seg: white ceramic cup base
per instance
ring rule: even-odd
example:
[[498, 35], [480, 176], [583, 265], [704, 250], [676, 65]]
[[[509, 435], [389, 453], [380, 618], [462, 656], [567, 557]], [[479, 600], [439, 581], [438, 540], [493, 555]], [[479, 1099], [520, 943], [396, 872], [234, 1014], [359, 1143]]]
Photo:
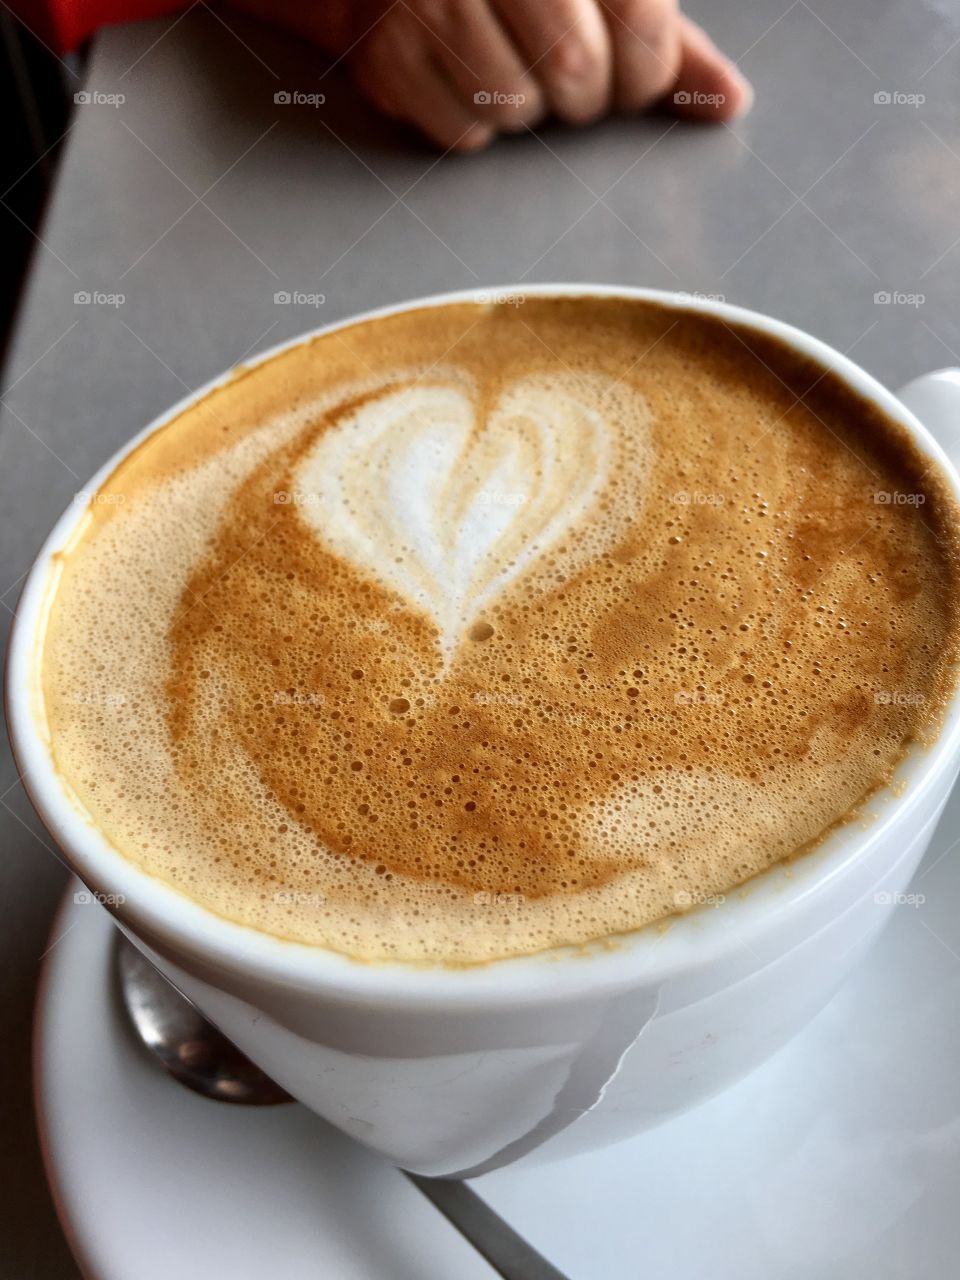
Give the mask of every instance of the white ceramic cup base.
[[[78, 874], [94, 891], [114, 897], [118, 922], [182, 990], [284, 1088], [337, 1126], [398, 1164], [430, 1175], [471, 1176], [514, 1162], [566, 1155], [626, 1137], [718, 1091], [772, 1054], [823, 1006], [882, 927], [924, 852], [960, 765], [960, 699], [953, 697], [940, 738], [929, 750], [911, 752], [896, 775], [897, 787], [871, 800], [869, 824], [849, 823], [788, 870], [777, 867], [751, 882], [748, 892], [679, 919], [665, 932], [652, 927], [585, 954], [561, 950], [462, 970], [396, 965], [363, 965], [315, 947], [284, 943], [213, 915], [123, 859], [73, 807], [51, 765], [38, 716], [37, 652], [48, 595], [51, 557], [69, 542], [83, 511], [72, 510], [56, 525], [26, 583], [9, 647], [7, 705], [15, 753], [32, 803]], [[527, 296], [563, 293], [641, 298], [706, 313], [774, 335], [829, 368], [909, 430], [919, 448], [946, 471], [958, 497], [960, 480], [932, 434], [960, 415], [960, 388], [953, 374], [929, 375], [906, 390], [929, 418], [923, 427], [904, 404], [845, 357], [798, 330], [728, 305], [649, 291], [581, 285], [525, 288]], [[95, 491], [127, 451], [185, 407], [181, 403], [134, 440], [89, 483]], [[421, 300], [361, 319], [428, 304], [469, 300], [488, 290]]]
[[[474, 1190], [572, 1280], [954, 1280], [960, 1247], [956, 1186], [960, 1163], [960, 964], [960, 859], [953, 855], [960, 826], [960, 788], [955, 788], [925, 859], [877, 946], [829, 1005], [774, 1058], [720, 1096], [626, 1142], [530, 1169], [522, 1162], [473, 1181]], [[73, 903], [74, 881], [51, 932], [37, 1016], [35, 1081], [44, 1157], [60, 1217], [87, 1280], [168, 1280], [172, 1277], [251, 1280], [494, 1280], [488, 1266], [398, 1173], [299, 1106], [247, 1109], [211, 1104], [172, 1081], [135, 1040], [112, 996], [112, 922], [100, 906]]]

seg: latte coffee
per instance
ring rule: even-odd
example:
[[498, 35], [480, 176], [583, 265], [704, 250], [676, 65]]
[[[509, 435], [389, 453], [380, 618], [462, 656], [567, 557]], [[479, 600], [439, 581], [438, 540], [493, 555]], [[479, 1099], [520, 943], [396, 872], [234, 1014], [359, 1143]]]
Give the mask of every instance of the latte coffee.
[[933, 740], [954, 678], [958, 629], [958, 515], [946, 484], [902, 429], [833, 374], [769, 336], [712, 317], [635, 299], [559, 297], [428, 307], [366, 321], [303, 343], [235, 376], [136, 447], [94, 496], [55, 573], [42, 648], [43, 707], [57, 770], [77, 805], [124, 857], [216, 914], [267, 933], [373, 961], [472, 963], [617, 935], [729, 893], [760, 871], [806, 852], [885, 783], [911, 743]]

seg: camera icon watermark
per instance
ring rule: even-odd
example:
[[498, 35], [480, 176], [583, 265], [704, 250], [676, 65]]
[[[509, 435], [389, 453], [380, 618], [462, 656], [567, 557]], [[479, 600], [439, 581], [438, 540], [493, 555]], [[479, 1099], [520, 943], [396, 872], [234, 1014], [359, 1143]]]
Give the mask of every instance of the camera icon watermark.
[[478, 690], [473, 693], [472, 698], [473, 704], [481, 706], [488, 705], [521, 707], [526, 705], [526, 699], [522, 694], [510, 693], [499, 690]]
[[329, 898], [323, 893], [291, 890], [279, 890], [273, 894], [273, 901], [276, 905], [287, 906], [313, 907], [317, 908], [325, 906]]
[[879, 290], [874, 293], [873, 300], [875, 305], [903, 306], [918, 308], [924, 305], [926, 301], [926, 295], [919, 292], [906, 292], [894, 290]]
[[126, 495], [118, 492], [106, 492], [95, 490], [80, 490], [73, 495], [73, 501], [75, 505], [90, 506], [119, 506], [125, 503]]
[[907, 493], [896, 491], [877, 491], [872, 496], [873, 503], [878, 505], [909, 506], [919, 507], [926, 503], [926, 495], [922, 493]]
[[679, 491], [672, 495], [671, 500], [674, 504], [682, 506], [722, 506], [726, 500], [725, 495], [718, 493], [708, 493], [697, 491], [692, 492], [684, 491]]
[[323, 692], [317, 691], [286, 690], [273, 693], [272, 702], [273, 706], [320, 706], [325, 704], [325, 696]]
[[124, 707], [127, 702], [127, 694], [121, 690], [80, 689], [73, 692], [67, 700], [74, 705], [81, 706], [112, 707]]
[[83, 106], [91, 105], [119, 107], [127, 100], [124, 93], [106, 93], [94, 90], [82, 90], [74, 93], [73, 97], [74, 105]]
[[726, 101], [726, 95], [721, 93], [705, 93], [701, 91], [679, 91], [673, 94], [673, 104], [680, 105], [709, 106], [713, 107], [722, 106]]
[[718, 907], [726, 901], [726, 896], [721, 893], [712, 893], [695, 891], [679, 890], [673, 894], [673, 902], [675, 907], [682, 909], [698, 906], [705, 906]]
[[724, 697], [722, 693], [703, 690], [679, 690], [674, 695], [674, 705], [678, 707], [701, 706], [722, 706], [724, 702]]
[[314, 292], [280, 290], [274, 293], [273, 300], [275, 305], [311, 306], [317, 308], [325, 305], [326, 297], [324, 293]]
[[507, 492], [495, 490], [483, 490], [477, 494], [476, 500], [478, 505], [491, 507], [508, 508], [518, 508], [524, 505], [528, 500], [528, 495], [521, 492]]
[[476, 906], [487, 907], [517, 908], [523, 905], [526, 900], [525, 894], [519, 893], [484, 891], [479, 891], [473, 894], [473, 901]]
[[98, 291], [79, 290], [74, 293], [73, 300], [75, 305], [95, 306], [104, 306], [118, 308], [124, 304], [127, 298], [121, 293], [109, 293]]
[[886, 691], [877, 691], [874, 695], [874, 701], [876, 705], [885, 706], [922, 706], [926, 701], [925, 694], [918, 692]]
[[313, 490], [294, 489], [290, 490], [278, 490], [273, 492], [272, 499], [274, 505], [287, 505], [295, 507], [317, 507], [323, 505], [323, 496], [320, 492]]
[[526, 301], [526, 294], [492, 290], [480, 290], [475, 297], [478, 303], [494, 306], [507, 306], [518, 307], [523, 305]]
[[325, 104], [326, 96], [322, 93], [308, 93], [297, 90], [278, 90], [273, 93], [273, 100], [276, 105], [301, 105], [316, 108]]
[[874, 105], [883, 105], [906, 106], [918, 108], [926, 102], [926, 97], [923, 93], [881, 90], [875, 92], [873, 96]]
[[522, 93], [509, 93], [493, 90], [480, 90], [474, 93], [473, 100], [475, 105], [486, 106], [522, 106], [526, 101], [526, 95]]
[[73, 902], [78, 905], [88, 905], [94, 903], [110, 906], [123, 905], [127, 900], [126, 895], [119, 893], [105, 893], [85, 889], [73, 893]]
[[687, 299], [693, 301], [703, 301], [720, 303], [722, 304], [726, 302], [726, 295], [722, 293], [710, 293], [698, 291], [679, 290], [676, 295], [679, 298]]

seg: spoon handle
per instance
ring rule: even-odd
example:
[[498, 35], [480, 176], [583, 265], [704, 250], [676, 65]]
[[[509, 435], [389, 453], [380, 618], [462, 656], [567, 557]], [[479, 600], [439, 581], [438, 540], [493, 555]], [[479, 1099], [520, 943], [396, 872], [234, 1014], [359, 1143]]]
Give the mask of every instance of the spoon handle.
[[424, 1177], [405, 1171], [407, 1177], [469, 1242], [503, 1280], [566, 1280], [563, 1274], [531, 1246], [488, 1206], [484, 1200], [464, 1182]]

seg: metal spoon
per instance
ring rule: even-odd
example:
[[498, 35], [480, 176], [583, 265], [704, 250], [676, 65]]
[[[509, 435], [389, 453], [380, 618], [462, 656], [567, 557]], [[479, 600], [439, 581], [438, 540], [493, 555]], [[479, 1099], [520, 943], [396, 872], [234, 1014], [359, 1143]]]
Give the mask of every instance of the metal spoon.
[[[294, 1100], [248, 1059], [201, 1014], [118, 930], [116, 937], [116, 961], [122, 1002], [137, 1036], [176, 1080], [198, 1093], [217, 1101], [246, 1105], [274, 1105]], [[492, 1267], [503, 1280], [566, 1280], [563, 1275], [517, 1234], [463, 1181], [428, 1178], [401, 1170]]]
[[221, 1102], [259, 1106], [290, 1102], [291, 1097], [248, 1059], [199, 1012], [195, 1006], [160, 973], [152, 963], [117, 930], [116, 937], [116, 960], [123, 1004], [138, 1036], [169, 1073], [182, 1084], [198, 1093]]

